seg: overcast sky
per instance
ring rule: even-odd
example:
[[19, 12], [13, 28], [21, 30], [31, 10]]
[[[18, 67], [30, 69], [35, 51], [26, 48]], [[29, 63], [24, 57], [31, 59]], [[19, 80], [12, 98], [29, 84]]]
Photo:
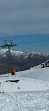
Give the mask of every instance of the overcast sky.
[[41, 33], [39, 34], [45, 33], [49, 33], [49, 0], [0, 0], [0, 36], [12, 36], [28, 34], [32, 34], [35, 33], [33, 34]]

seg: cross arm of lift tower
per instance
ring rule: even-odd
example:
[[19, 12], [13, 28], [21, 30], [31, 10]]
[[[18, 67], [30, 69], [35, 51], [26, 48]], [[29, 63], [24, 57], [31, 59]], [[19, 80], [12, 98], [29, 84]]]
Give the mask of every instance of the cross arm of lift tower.
[[6, 47], [11, 48], [9, 47], [18, 46], [12, 42], [14, 41], [13, 40], [4, 40], [4, 45], [0, 46], [4, 48]]

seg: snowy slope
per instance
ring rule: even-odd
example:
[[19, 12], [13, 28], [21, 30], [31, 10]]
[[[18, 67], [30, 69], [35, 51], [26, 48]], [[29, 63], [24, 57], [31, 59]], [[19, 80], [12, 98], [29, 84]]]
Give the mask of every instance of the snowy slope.
[[[1, 81], [0, 87], [0, 91], [3, 92], [10, 92], [23, 91], [32, 91], [43, 90], [47, 90], [49, 87], [49, 68], [43, 68], [45, 69], [41, 68], [32, 68], [29, 70], [24, 71], [16, 72], [16, 75], [14, 76], [10, 74], [8, 75], [9, 74], [5, 75], [0, 75], [0, 83]], [[6, 82], [8, 80], [20, 80], [18, 83]], [[38, 85], [38, 89], [37, 87]], [[19, 86], [19, 90], [18, 88]]]
[[[49, 68], [43, 68], [43, 69], [39, 66], [37, 67], [32, 68], [29, 70], [24, 71], [16, 72], [16, 76], [15, 74], [14, 76], [9, 73], [9, 74], [0, 75], [0, 111], [49, 111]], [[5, 82], [9, 80], [20, 80], [18, 83], [14, 82]]]

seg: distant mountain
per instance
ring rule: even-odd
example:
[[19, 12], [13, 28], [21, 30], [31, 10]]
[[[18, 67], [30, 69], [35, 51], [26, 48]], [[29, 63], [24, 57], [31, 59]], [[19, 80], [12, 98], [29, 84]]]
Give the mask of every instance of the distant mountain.
[[49, 55], [46, 55], [34, 52], [28, 52], [30, 53], [19, 51], [13, 51], [11, 50], [10, 62], [9, 59], [9, 54], [7, 49], [3, 50], [0, 50], [0, 74], [11, 72], [12, 69], [15, 69], [17, 71], [26, 70], [27, 69], [31, 69], [29, 68], [40, 64], [41, 63], [42, 63], [48, 60], [49, 59]]

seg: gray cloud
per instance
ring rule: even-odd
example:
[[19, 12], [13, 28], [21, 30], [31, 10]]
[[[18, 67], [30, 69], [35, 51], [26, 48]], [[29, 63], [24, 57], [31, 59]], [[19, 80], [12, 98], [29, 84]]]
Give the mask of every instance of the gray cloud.
[[49, 0], [0, 0], [0, 36], [10, 36], [23, 34], [27, 34], [40, 33], [49, 33]]

